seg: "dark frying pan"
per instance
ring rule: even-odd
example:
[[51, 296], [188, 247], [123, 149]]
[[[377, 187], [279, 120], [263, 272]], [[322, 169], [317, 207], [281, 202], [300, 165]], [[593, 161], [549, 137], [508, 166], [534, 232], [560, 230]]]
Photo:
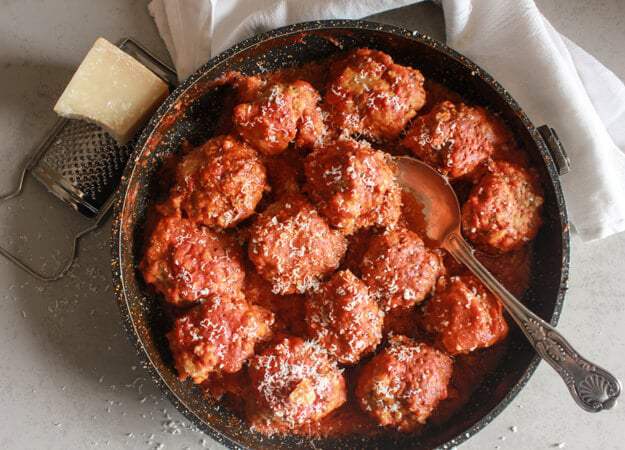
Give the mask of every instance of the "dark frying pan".
[[246, 40], [212, 59], [174, 91], [159, 109], [141, 135], [134, 156], [126, 167], [116, 208], [117, 213], [113, 229], [113, 268], [118, 302], [126, 329], [142, 360], [146, 362], [159, 386], [185, 416], [217, 441], [232, 447], [261, 448], [422, 448], [451, 447], [462, 442], [485, 426], [506, 407], [528, 381], [540, 360], [518, 330], [512, 331], [505, 355], [494, 372], [475, 391], [468, 404], [442, 426], [429, 426], [421, 435], [395, 434], [372, 438], [352, 437], [311, 441], [299, 438], [264, 438], [251, 432], [245, 424], [225, 408], [204, 400], [198, 390], [189, 384], [177, 380], [164, 334], [168, 326], [167, 319], [157, 300], [148, 294], [136, 269], [146, 211], [154, 197], [158, 170], [166, 157], [178, 151], [183, 140], [198, 145], [213, 134], [224, 100], [224, 87], [213, 81], [228, 71], [235, 70], [247, 74], [293, 66], [327, 57], [340, 51], [358, 47], [369, 47], [388, 52], [398, 63], [419, 68], [426, 76], [461, 93], [471, 102], [487, 106], [501, 115], [528, 152], [541, 175], [545, 192], [544, 224], [536, 240], [531, 283], [524, 300], [531, 309], [553, 325], [557, 323], [566, 290], [569, 266], [569, 230], [565, 205], [558, 176], [565, 171], [567, 162], [555, 135], [548, 127], [535, 128], [516, 102], [490, 75], [463, 56], [429, 37], [397, 27], [361, 21], [319, 21], [284, 27]]

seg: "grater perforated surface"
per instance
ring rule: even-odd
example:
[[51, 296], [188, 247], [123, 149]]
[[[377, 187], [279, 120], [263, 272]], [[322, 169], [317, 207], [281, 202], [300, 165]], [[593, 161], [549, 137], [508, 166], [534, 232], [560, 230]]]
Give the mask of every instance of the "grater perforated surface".
[[56, 138], [42, 157], [42, 161], [68, 181], [85, 196], [84, 201], [99, 209], [115, 190], [122, 172], [134, 146], [134, 140], [123, 146], [119, 146], [110, 136], [96, 125], [78, 120], [68, 120], [58, 134]]

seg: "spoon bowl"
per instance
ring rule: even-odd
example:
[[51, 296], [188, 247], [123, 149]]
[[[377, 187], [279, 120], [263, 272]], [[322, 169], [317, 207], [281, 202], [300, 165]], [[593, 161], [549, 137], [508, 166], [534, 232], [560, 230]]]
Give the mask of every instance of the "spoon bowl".
[[432, 167], [414, 158], [403, 156], [393, 158], [397, 168], [396, 177], [403, 189], [411, 194], [422, 209], [424, 223], [420, 224], [422, 231], [433, 246], [441, 246], [447, 236], [453, 232], [460, 230], [461, 213], [458, 198], [448, 180]]

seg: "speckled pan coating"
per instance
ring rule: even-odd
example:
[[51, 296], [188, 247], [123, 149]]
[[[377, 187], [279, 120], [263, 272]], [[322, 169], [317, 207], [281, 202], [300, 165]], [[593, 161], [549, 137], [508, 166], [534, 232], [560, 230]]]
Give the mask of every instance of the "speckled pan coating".
[[545, 191], [544, 225], [535, 243], [534, 266], [530, 289], [526, 296], [527, 304], [544, 319], [556, 325], [561, 310], [568, 280], [569, 260], [569, 230], [566, 209], [556, 168], [548, 149], [534, 126], [505, 89], [471, 61], [432, 38], [402, 28], [362, 21], [340, 21], [304, 22], [261, 34], [240, 43], [209, 61], [170, 95], [145, 128], [124, 174], [117, 201], [112, 237], [112, 266], [117, 298], [125, 328], [141, 359], [150, 370], [154, 380], [181, 412], [214, 439], [232, 448], [374, 448], [450, 448], [461, 443], [484, 427], [507, 406], [528, 381], [540, 360], [516, 328], [512, 332], [507, 353], [499, 367], [474, 394], [468, 405], [442, 426], [431, 426], [418, 436], [393, 434], [372, 438], [354, 437], [313, 441], [297, 438], [265, 438], [250, 431], [248, 426], [222, 406], [205, 402], [195, 388], [177, 380], [163, 332], [169, 326], [156, 298], [148, 295], [136, 269], [142, 237], [141, 231], [147, 207], [153, 198], [156, 171], [165, 156], [177, 151], [183, 138], [197, 145], [212, 134], [211, 125], [220, 111], [220, 94], [224, 90], [212, 81], [229, 70], [239, 70], [246, 74], [300, 64], [328, 56], [338, 51], [364, 46], [385, 50], [399, 63], [417, 66], [425, 75], [464, 94], [470, 101], [487, 106], [501, 115], [527, 150], [540, 171]]

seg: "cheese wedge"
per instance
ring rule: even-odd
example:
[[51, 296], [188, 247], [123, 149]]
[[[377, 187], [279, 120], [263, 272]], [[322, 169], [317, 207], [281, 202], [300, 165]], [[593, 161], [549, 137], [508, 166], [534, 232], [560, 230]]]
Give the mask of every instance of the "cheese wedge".
[[64, 117], [81, 119], [97, 124], [113, 136], [119, 144], [125, 144], [133, 137], [137, 130], [161, 103], [168, 94], [167, 84], [134, 58], [103, 38], [98, 38], [82, 62], [54, 107], [56, 113]]

